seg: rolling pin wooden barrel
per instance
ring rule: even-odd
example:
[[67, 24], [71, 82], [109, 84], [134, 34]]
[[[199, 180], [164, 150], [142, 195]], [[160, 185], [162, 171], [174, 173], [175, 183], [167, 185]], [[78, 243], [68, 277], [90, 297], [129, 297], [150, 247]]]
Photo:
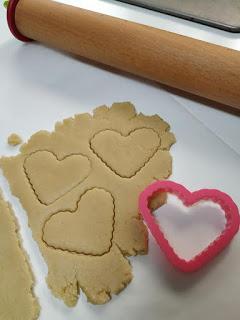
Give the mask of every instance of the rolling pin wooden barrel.
[[15, 29], [24, 38], [28, 38], [82, 57], [155, 81], [232, 107], [240, 110], [240, 52], [205, 42], [147, 26], [79, 8], [49, 0], [15, 0], [14, 17]]

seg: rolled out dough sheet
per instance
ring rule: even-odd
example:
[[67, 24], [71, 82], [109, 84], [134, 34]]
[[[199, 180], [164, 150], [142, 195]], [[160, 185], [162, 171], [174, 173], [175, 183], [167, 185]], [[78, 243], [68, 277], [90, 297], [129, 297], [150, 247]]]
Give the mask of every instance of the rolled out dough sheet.
[[39, 307], [38, 302], [33, 292], [34, 280], [26, 254], [22, 249], [20, 237], [18, 233], [18, 225], [11, 208], [9, 204], [3, 200], [0, 189], [0, 277], [1, 281], [0, 290], [0, 320], [32, 320], [38, 318], [40, 308]]
[[60, 298], [69, 306], [74, 306], [77, 302], [80, 291], [85, 293], [89, 301], [95, 304], [103, 304], [109, 301], [113, 294], [117, 294], [125, 288], [132, 279], [132, 269], [127, 256], [147, 253], [148, 245], [147, 230], [138, 213], [138, 196], [145, 187], [156, 179], [165, 179], [171, 174], [172, 162], [169, 150], [175, 139], [168, 124], [157, 115], [147, 116], [137, 112], [131, 103], [114, 103], [111, 107], [103, 106], [95, 109], [92, 115], [88, 113], [80, 114], [56, 124], [54, 132], [40, 131], [33, 135], [27, 143], [22, 146], [21, 151], [16, 157], [1, 157], [0, 164], [13, 192], [20, 200], [28, 215], [30, 227], [48, 266], [48, 286], [56, 297]]

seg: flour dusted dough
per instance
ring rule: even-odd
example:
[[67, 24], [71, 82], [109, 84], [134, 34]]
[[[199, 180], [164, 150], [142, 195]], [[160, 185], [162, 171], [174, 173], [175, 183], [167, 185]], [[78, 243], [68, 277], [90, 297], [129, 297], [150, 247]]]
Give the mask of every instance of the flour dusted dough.
[[103, 106], [95, 109], [93, 114], [80, 114], [56, 124], [54, 132], [41, 131], [33, 135], [27, 144], [22, 145], [19, 156], [0, 159], [0, 164], [13, 192], [20, 200], [28, 214], [29, 224], [48, 266], [48, 284], [55, 296], [61, 298], [69, 306], [75, 306], [81, 289], [87, 296], [89, 301], [98, 304], [106, 303], [112, 295], [121, 291], [132, 279], [131, 266], [126, 256], [146, 253], [148, 247], [147, 232], [138, 212], [138, 197], [140, 192], [155, 179], [165, 179], [171, 174], [172, 164], [171, 157], [168, 150], [175, 141], [173, 134], [169, 131], [169, 125], [158, 116], [146, 116], [136, 113], [134, 106], [129, 103], [116, 103], [110, 108]]
[[30, 320], [38, 318], [39, 310], [39, 305], [33, 293], [33, 279], [27, 258], [21, 246], [18, 231], [18, 227], [12, 211], [8, 203], [5, 202], [2, 197], [0, 192], [0, 277], [1, 281], [0, 290], [0, 320]]

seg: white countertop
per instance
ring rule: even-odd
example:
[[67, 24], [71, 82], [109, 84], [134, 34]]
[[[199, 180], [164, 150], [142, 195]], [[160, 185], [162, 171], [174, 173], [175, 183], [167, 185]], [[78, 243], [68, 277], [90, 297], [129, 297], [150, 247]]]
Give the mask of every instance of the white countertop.
[[[19, 133], [25, 141], [35, 132], [41, 129], [52, 130], [55, 122], [77, 113], [91, 111], [94, 107], [104, 104], [110, 105], [116, 101], [132, 101], [136, 106], [138, 111], [148, 114], [159, 113], [170, 125], [177, 138], [177, 142], [170, 151], [173, 156], [173, 174], [171, 179], [183, 184], [191, 190], [202, 188], [218, 188], [230, 194], [240, 207], [239, 183], [240, 179], [240, 117], [217, 110], [172, 93], [159, 86], [120, 74], [77, 60], [36, 43], [25, 45], [13, 38], [7, 28], [4, 8], [0, 5], [0, 154], [6, 155], [15, 154], [19, 151], [8, 146], [6, 142], [8, 135], [12, 132]], [[181, 287], [181, 279], [177, 275], [169, 285], [164, 274], [160, 272], [162, 260], [158, 255], [159, 250], [150, 236], [150, 251], [147, 256], [131, 258], [134, 276], [132, 284], [118, 297], [114, 297], [112, 301], [105, 306], [93, 306], [87, 303], [83, 294], [77, 307], [70, 310], [52, 296], [44, 281], [47, 271], [46, 266], [28, 227], [25, 213], [18, 200], [11, 195], [5, 179], [0, 175], [0, 186], [7, 200], [11, 202], [20, 224], [24, 247], [30, 255], [34, 273], [37, 280], [36, 292], [42, 307], [41, 320], [55, 319], [59, 320], [96, 319], [100, 320], [145, 319], [155, 320], [166, 319], [165, 315], [169, 314], [168, 320], [198, 320], [202, 319], [223, 320], [238, 320], [238, 312], [240, 284], [239, 272], [240, 268], [239, 250], [240, 246], [240, 235], [229, 249], [223, 256], [220, 263], [216, 263], [204, 276], [194, 280], [192, 284]], [[64, 2], [146, 24], [221, 45], [240, 50], [240, 35], [229, 33], [151, 11], [114, 1], [94, 0], [64, 0]], [[228, 300], [224, 297], [222, 293], [227, 292]], [[175, 281], [180, 285], [176, 290]]]

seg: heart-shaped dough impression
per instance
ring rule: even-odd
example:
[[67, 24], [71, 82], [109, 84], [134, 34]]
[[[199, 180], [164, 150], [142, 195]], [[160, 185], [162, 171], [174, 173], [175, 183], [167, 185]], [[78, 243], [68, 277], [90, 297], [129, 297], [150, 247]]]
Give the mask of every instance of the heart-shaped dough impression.
[[112, 244], [112, 240], [114, 224], [114, 201], [112, 195], [108, 192], [102, 189], [94, 188], [83, 195], [79, 201], [76, 211], [72, 212], [59, 212], [51, 216], [49, 220], [46, 223], [43, 230], [43, 240], [50, 246], [54, 248], [89, 255], [102, 255], [110, 250]]
[[120, 176], [126, 178], [131, 178], [145, 166], [158, 150], [160, 143], [160, 139], [157, 133], [153, 129], [143, 128], [141, 129], [137, 129], [126, 136], [123, 135], [116, 131], [108, 130], [103, 131], [95, 135], [92, 139], [90, 143], [91, 148], [96, 155], [113, 171]]
[[46, 205], [49, 205], [64, 195], [84, 180], [90, 174], [90, 164], [89, 160], [86, 156], [78, 155], [71, 155], [59, 161], [53, 153], [46, 151], [38, 151], [27, 157], [24, 163], [25, 172], [30, 183], [36, 195], [40, 202]]

